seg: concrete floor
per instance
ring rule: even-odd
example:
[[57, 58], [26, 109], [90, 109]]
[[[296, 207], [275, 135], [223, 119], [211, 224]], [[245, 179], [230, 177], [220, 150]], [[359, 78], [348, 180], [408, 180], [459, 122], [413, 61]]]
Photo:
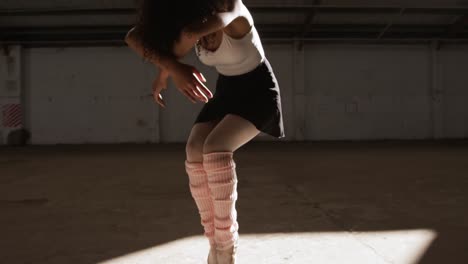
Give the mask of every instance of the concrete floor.
[[[443, 142], [306, 143], [264, 142], [251, 142], [237, 151], [234, 157], [237, 164], [239, 198], [236, 205], [240, 229], [239, 264], [266, 263], [468, 263], [468, 145], [466, 141]], [[148, 263], [203, 263], [208, 253], [208, 242], [203, 236], [197, 209], [190, 195], [183, 163], [185, 157], [183, 144], [162, 145], [69, 146], [0, 148], [0, 263], [68, 264], [75, 263], [139, 264]]]

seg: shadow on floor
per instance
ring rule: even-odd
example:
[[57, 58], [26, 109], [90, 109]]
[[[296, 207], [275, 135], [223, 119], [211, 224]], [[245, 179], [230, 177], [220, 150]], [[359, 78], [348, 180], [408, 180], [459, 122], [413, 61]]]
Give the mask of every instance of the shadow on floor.
[[[347, 143], [268, 143], [253, 142], [236, 151], [239, 198], [236, 205], [241, 235], [271, 233], [359, 232], [422, 229], [434, 230], [438, 235], [418, 263], [461, 263], [467, 259], [468, 203], [468, 147], [466, 142], [435, 143], [431, 142], [411, 143], [403, 142]], [[197, 210], [189, 192], [187, 177], [183, 168], [184, 148], [182, 144], [163, 145], [74, 146], [4, 148], [0, 152], [0, 221], [2, 237], [0, 257], [3, 263], [96, 263], [190, 236], [202, 235], [202, 229]]]

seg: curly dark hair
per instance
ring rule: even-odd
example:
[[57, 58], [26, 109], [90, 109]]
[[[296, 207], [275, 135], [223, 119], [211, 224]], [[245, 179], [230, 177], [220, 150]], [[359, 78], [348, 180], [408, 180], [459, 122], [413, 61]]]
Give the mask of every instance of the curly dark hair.
[[181, 31], [188, 25], [196, 21], [199, 21], [217, 12], [225, 11], [229, 1], [227, 0], [141, 0], [138, 10], [138, 19], [134, 30], [144, 49], [144, 58], [151, 58], [154, 53], [171, 57], [175, 57], [173, 50], [173, 46], [175, 41], [179, 40]]

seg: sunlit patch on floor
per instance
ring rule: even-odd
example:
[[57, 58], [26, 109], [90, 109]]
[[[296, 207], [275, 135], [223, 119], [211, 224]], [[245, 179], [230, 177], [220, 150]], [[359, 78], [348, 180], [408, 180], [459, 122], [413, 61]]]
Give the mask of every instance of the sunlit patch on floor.
[[[330, 232], [296, 233], [244, 234], [240, 233], [240, 237], [238, 253], [238, 264], [256, 263], [275, 264], [295, 263], [299, 264], [310, 263], [336, 264], [341, 263], [350, 263], [371, 264], [386, 263], [410, 264], [417, 263], [437, 236], [436, 231], [423, 229], [403, 230], [372, 232]], [[209, 247], [207, 240], [201, 236], [195, 236], [177, 240], [105, 261], [99, 264], [143, 264], [166, 263], [177, 264], [206, 263]]]

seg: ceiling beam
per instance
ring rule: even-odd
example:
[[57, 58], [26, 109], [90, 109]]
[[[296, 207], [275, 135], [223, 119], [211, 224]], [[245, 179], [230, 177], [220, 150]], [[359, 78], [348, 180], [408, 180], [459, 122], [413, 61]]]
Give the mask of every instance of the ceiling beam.
[[[39, 27], [21, 27], [17, 28], [7, 27], [0, 28], [0, 42], [8, 42], [17, 41], [21, 42], [40, 41], [123, 41], [125, 35], [132, 25], [118, 25], [116, 26], [73, 26]], [[273, 24], [258, 24], [257, 28], [262, 37], [290, 39], [304, 39], [308, 38], [321, 39], [342, 39], [342, 40], [359, 38], [360, 39], [376, 39], [375, 37], [385, 25], [384, 24], [366, 25], [354, 25], [344, 24], [340, 25], [330, 24], [314, 24], [304, 36], [298, 37], [297, 32], [297, 25]], [[468, 32], [464, 31], [460, 32], [455, 36], [446, 36], [447, 25], [393, 25], [392, 31], [388, 31], [381, 39], [436, 39], [441, 38], [468, 39]]]
[[386, 26], [379, 34], [377, 37], [377, 39], [381, 39], [385, 34], [392, 26], [395, 20], [396, 19], [400, 17], [404, 14], [405, 10], [405, 8], [401, 8], [398, 14], [392, 17], [392, 18]]
[[[256, 13], [303, 13], [308, 14], [312, 12], [329, 13], [369, 13], [367, 14], [383, 13], [392, 14], [397, 13], [404, 7], [394, 6], [383, 7], [379, 6], [335, 6], [315, 4], [313, 5], [301, 5], [271, 6], [249, 5], [248, 7], [251, 12]], [[115, 14], [132, 15], [136, 14], [136, 8], [117, 8], [111, 9], [107, 8], [103, 9], [56, 9], [7, 9], [0, 10], [0, 16], [4, 17], [13, 16], [26, 16], [47, 15], [51, 16], [58, 15], [111, 15]], [[468, 15], [468, 7], [405, 7], [405, 13], [410, 14], [464, 15]]]
[[115, 8], [113, 9], [18, 9], [4, 10], [0, 10], [0, 16], [4, 17], [15, 16], [52, 16], [75, 15], [131, 15], [136, 14], [136, 9], [124, 8]]
[[465, 31], [465, 29], [468, 24], [468, 15], [466, 14], [458, 17], [449, 27], [446, 34], [447, 34], [447, 37], [453, 37]]

